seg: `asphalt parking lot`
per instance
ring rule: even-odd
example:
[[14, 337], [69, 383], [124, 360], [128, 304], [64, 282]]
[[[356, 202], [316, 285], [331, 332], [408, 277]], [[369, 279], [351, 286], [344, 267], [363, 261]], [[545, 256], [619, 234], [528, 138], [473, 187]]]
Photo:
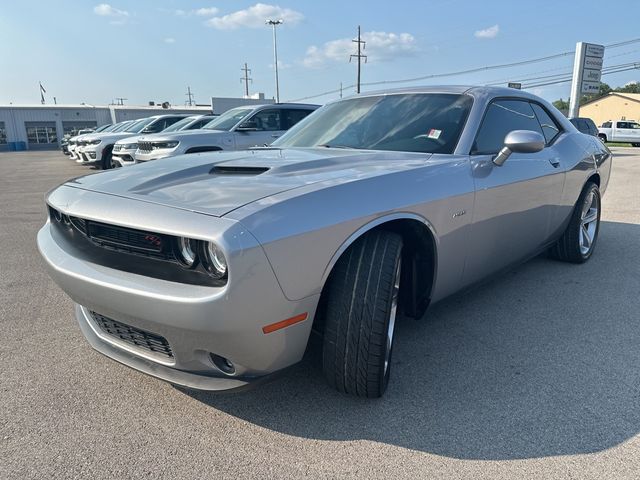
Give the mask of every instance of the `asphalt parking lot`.
[[604, 198], [601, 230], [596, 253], [587, 265], [567, 265], [539, 257], [484, 285], [435, 305], [422, 321], [403, 320], [398, 327], [391, 384], [384, 398], [374, 401], [342, 396], [325, 385], [317, 361], [311, 356], [278, 380], [244, 393], [216, 394], [184, 391], [120, 365], [92, 350], [76, 327], [71, 302], [48, 277], [35, 247], [35, 235], [45, 218], [43, 194], [66, 179], [87, 173], [58, 152], [0, 153], [0, 417], [0, 478], [7, 478], [352, 478], [612, 478], [638, 478], [640, 467], [640, 163], [640, 149], [616, 148], [611, 184]]

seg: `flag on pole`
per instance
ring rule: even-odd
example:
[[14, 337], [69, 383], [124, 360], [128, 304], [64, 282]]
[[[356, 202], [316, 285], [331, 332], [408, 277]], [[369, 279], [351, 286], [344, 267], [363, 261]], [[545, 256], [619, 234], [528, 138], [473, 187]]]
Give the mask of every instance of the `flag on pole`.
[[41, 97], [41, 104], [45, 104], [44, 92], [45, 94], [46, 92], [46, 91], [41, 82], [39, 82], [40, 91]]

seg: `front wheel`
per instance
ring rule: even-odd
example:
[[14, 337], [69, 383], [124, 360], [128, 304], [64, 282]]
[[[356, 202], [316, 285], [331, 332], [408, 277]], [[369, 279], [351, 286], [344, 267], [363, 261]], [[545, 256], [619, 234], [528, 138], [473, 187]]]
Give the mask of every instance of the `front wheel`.
[[402, 238], [397, 234], [381, 230], [370, 232], [356, 241], [342, 256], [336, 264], [328, 282], [326, 307], [324, 317], [323, 370], [328, 383], [342, 393], [371, 398], [380, 397], [386, 389], [389, 380], [393, 342], [398, 305], [401, 271]]
[[113, 147], [112, 146], [110, 147], [106, 147], [103, 151], [101, 163], [101, 167], [103, 171], [104, 170], [111, 169], [115, 167], [114, 163], [115, 163], [112, 158], [112, 151]]
[[601, 207], [601, 196], [598, 186], [594, 183], [589, 182], [585, 186], [577, 202], [566, 230], [551, 251], [551, 255], [557, 259], [574, 263], [583, 263], [590, 258], [594, 250], [599, 230]]

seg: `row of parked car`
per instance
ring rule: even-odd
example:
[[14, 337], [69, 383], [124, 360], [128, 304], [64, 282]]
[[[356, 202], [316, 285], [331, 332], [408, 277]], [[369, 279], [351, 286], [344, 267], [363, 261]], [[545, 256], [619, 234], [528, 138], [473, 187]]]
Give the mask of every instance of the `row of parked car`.
[[109, 169], [179, 155], [210, 151], [229, 150], [241, 150], [255, 146], [268, 145], [290, 128], [316, 109], [319, 105], [301, 104], [283, 104], [262, 105], [238, 107], [230, 110], [219, 116], [172, 114], [159, 115], [102, 126], [90, 133], [85, 133], [69, 138], [63, 146], [63, 151], [78, 163], [97, 166], [102, 169]]

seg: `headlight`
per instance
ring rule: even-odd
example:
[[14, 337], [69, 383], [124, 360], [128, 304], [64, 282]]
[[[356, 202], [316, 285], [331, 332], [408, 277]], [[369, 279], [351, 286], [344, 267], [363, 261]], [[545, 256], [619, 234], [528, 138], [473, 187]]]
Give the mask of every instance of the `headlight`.
[[208, 273], [215, 278], [220, 279], [226, 276], [227, 272], [227, 264], [223, 253], [219, 246], [213, 242], [201, 242], [201, 247], [203, 264]]
[[100, 139], [96, 139], [96, 140], [87, 141], [86, 144], [89, 145], [97, 145], [101, 143], [101, 141]]
[[136, 143], [129, 143], [131, 144], [126, 144], [121, 146], [121, 149], [128, 150], [136, 149], [138, 148], [138, 144]]
[[178, 141], [170, 141], [168, 142], [155, 142], [152, 144], [152, 148], [155, 149], [169, 149], [177, 147], [179, 143]]
[[195, 241], [181, 236], [178, 240], [176, 248], [176, 256], [179, 262], [184, 266], [188, 268], [192, 268], [196, 265], [197, 257], [195, 245]]

